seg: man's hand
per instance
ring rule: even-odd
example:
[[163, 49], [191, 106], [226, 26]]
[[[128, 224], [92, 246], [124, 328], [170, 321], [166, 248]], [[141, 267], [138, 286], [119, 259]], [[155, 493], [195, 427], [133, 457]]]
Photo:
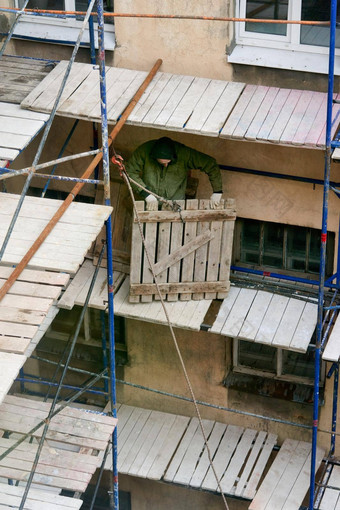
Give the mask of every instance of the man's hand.
[[210, 198], [210, 207], [213, 209], [217, 209], [219, 208], [222, 196], [222, 193], [213, 193], [211, 197]]
[[158, 209], [158, 200], [151, 194], [150, 194], [145, 198], [146, 206], [146, 210], [149, 211], [157, 211]]

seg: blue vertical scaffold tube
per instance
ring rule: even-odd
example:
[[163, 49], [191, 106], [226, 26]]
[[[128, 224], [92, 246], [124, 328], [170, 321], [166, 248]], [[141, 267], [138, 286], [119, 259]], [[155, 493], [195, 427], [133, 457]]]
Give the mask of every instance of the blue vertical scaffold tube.
[[330, 33], [329, 56], [328, 93], [327, 104], [326, 141], [324, 183], [322, 224], [321, 239], [320, 262], [320, 273], [319, 284], [318, 307], [317, 336], [315, 354], [314, 392], [313, 413], [312, 448], [311, 462], [310, 485], [309, 510], [313, 510], [315, 493], [315, 476], [316, 462], [317, 436], [319, 412], [319, 387], [321, 358], [324, 294], [325, 274], [326, 256], [327, 234], [328, 210], [330, 182], [331, 146], [332, 114], [334, 82], [334, 67], [335, 45], [336, 26], [337, 0], [331, 0], [331, 12]]
[[[100, 81], [101, 107], [102, 142], [103, 152], [103, 170], [104, 192], [105, 205], [110, 205], [110, 186], [109, 163], [108, 135], [107, 116], [106, 93], [105, 60], [104, 29], [103, 0], [97, 0], [98, 26], [98, 39], [99, 59]], [[108, 302], [109, 328], [110, 358], [110, 371], [111, 401], [112, 415], [117, 418], [116, 405], [115, 357], [114, 313], [113, 290], [113, 275], [112, 252], [112, 235], [111, 216], [106, 223], [107, 255]], [[112, 443], [113, 469], [113, 500], [114, 510], [119, 510], [118, 481], [117, 454], [117, 426], [113, 432]]]

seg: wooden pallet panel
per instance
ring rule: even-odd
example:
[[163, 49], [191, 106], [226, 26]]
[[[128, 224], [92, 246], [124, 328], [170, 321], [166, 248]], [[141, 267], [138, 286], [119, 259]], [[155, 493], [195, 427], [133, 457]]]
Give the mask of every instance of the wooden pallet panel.
[[[185, 209], [185, 203], [179, 202], [181, 213], [166, 210], [153, 212], [143, 211], [144, 204], [139, 206], [138, 219], [143, 226], [145, 240], [150, 249], [154, 275], [161, 275], [157, 281], [161, 292], [170, 301], [176, 301], [179, 297], [184, 301], [192, 298], [198, 300], [204, 298], [208, 300], [214, 299], [218, 292], [224, 296], [229, 291], [229, 278], [231, 254], [231, 240], [235, 215], [234, 201], [226, 201], [227, 208], [222, 200], [221, 209], [210, 209], [210, 200], [188, 201]], [[133, 264], [131, 268], [130, 283], [130, 302], [138, 302], [140, 294], [142, 302], [151, 302], [153, 293], [157, 297], [157, 287], [152, 275], [147, 257], [143, 247], [138, 224], [135, 217], [133, 228], [132, 255]], [[232, 223], [232, 227], [226, 227], [224, 223]]]

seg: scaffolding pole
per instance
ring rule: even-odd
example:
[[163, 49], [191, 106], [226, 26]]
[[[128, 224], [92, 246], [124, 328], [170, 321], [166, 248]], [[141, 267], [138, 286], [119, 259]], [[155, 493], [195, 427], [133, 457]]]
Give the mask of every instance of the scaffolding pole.
[[320, 371], [322, 348], [322, 340], [324, 305], [325, 268], [326, 264], [327, 229], [330, 180], [331, 154], [332, 149], [331, 144], [332, 112], [333, 100], [334, 78], [335, 41], [336, 27], [337, 0], [331, 0], [330, 42], [329, 47], [329, 65], [328, 86], [327, 109], [326, 132], [326, 146], [325, 159], [324, 182], [323, 205], [321, 239], [319, 288], [318, 303], [317, 337], [316, 341], [315, 356], [314, 391], [313, 414], [312, 444], [310, 482], [309, 510], [313, 510], [314, 506], [315, 492], [315, 478], [318, 424], [319, 414], [319, 393]]

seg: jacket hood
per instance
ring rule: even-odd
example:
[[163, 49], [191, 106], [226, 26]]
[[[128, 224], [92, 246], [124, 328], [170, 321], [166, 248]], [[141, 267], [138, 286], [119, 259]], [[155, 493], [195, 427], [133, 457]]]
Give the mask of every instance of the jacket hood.
[[174, 141], [167, 137], [163, 137], [157, 140], [156, 140], [154, 145], [151, 151], [151, 156], [155, 159], [169, 159], [174, 162], [177, 158], [176, 150]]

